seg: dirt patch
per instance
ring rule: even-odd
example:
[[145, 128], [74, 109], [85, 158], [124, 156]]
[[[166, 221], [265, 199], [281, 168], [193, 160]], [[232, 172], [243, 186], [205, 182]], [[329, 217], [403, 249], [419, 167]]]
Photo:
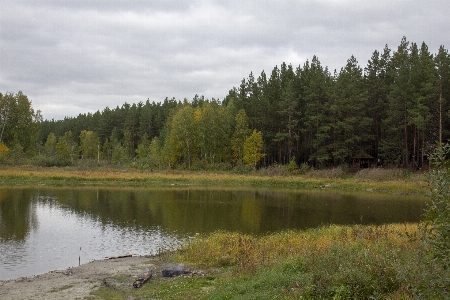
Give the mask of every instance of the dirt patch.
[[124, 278], [128, 279], [122, 284], [128, 284], [131, 286], [135, 277], [141, 273], [147, 268], [157, 271], [161, 270], [165, 267], [158, 258], [146, 256], [139, 256], [137, 257], [131, 257], [115, 259], [109, 259], [94, 261], [74, 268], [70, 268], [66, 270], [58, 270], [40, 275], [28, 277], [24, 277], [5, 281], [0, 281], [0, 299], [82, 299], [88, 296], [91, 291], [97, 287], [110, 285], [112, 276], [120, 275]]

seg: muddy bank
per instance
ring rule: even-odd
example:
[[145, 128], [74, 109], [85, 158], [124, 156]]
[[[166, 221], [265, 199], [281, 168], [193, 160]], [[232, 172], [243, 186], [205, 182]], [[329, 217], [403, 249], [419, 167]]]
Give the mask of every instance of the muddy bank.
[[165, 266], [161, 264], [158, 258], [147, 256], [138, 256], [136, 257], [130, 257], [114, 259], [108, 259], [95, 261], [76, 267], [63, 270], [58, 270], [43, 274], [29, 277], [23, 277], [10, 280], [0, 281], [0, 299], [82, 299], [88, 296], [91, 290], [101, 286], [108, 286], [111, 278], [116, 275], [122, 275], [129, 278], [130, 287], [136, 277], [146, 268], [153, 269], [157, 271], [164, 269]]

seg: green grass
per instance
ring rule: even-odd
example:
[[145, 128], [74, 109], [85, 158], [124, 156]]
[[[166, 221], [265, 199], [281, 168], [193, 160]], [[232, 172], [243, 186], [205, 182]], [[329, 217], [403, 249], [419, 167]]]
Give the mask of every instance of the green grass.
[[424, 266], [420, 240], [410, 240], [407, 235], [414, 235], [418, 229], [417, 224], [396, 224], [383, 226], [330, 226], [304, 231], [285, 231], [262, 236], [254, 236], [229, 232], [219, 232], [198, 238], [176, 252], [165, 254], [164, 259], [176, 263], [183, 262], [191, 269], [203, 268], [209, 274], [204, 277], [153, 278], [141, 288], [114, 293], [111, 288], [103, 287], [93, 292], [92, 299], [106, 299], [110, 298], [123, 299], [130, 295], [135, 299], [420, 299], [418, 291], [424, 286], [424, 280], [431, 272]]

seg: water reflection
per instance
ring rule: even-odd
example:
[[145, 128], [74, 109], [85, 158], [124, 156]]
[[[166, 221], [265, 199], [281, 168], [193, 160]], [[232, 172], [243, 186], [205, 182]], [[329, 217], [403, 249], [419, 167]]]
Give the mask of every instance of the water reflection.
[[37, 228], [37, 220], [33, 200], [34, 191], [27, 189], [10, 189], [0, 188], [0, 238], [17, 241], [24, 240], [31, 230]]
[[378, 224], [398, 222], [415, 222], [420, 220], [425, 204], [425, 197], [392, 195], [339, 193], [319, 191], [307, 191], [248, 189], [177, 187], [163, 188], [65, 188], [36, 187], [32, 188], [0, 187], [0, 280], [4, 279], [31, 275], [78, 265], [78, 257], [82, 263], [107, 256], [129, 253], [140, 254], [155, 254], [161, 248], [171, 246], [175, 247], [185, 239], [198, 233], [208, 233], [219, 229], [257, 234], [287, 229], [301, 229], [315, 227], [326, 224]]

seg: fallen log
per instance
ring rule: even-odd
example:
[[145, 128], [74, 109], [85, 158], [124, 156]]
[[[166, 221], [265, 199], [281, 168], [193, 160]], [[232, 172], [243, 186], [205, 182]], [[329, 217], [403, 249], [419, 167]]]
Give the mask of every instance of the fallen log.
[[148, 270], [148, 269], [140, 275], [139, 276], [133, 283], [133, 287], [135, 288], [139, 288], [140, 287], [152, 277], [152, 270]]
[[123, 254], [125, 255], [114, 256], [110, 256], [104, 257], [107, 259], [116, 259], [121, 258], [132, 257], [132, 254]]
[[172, 277], [186, 274], [190, 274], [191, 272], [183, 270], [172, 270], [166, 269], [162, 271], [162, 276], [165, 277]]

